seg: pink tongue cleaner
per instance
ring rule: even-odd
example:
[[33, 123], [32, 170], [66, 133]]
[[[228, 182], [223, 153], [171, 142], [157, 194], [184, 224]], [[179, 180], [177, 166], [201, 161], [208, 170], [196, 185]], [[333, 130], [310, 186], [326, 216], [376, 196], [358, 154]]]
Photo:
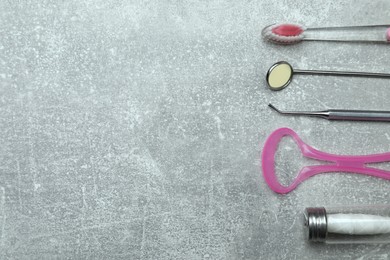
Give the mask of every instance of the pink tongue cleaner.
[[[304, 31], [300, 26], [289, 24], [284, 24], [277, 26], [274, 28], [272, 30], [273, 33], [280, 36], [299, 36]], [[390, 34], [389, 36], [390, 31], [388, 29], [387, 33], [388, 41]]]

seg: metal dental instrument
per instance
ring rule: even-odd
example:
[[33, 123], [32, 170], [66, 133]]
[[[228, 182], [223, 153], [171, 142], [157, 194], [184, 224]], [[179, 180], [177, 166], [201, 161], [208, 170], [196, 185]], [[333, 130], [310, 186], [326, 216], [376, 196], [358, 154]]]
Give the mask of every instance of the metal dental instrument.
[[281, 111], [271, 104], [267, 105], [274, 110], [281, 114], [288, 115], [308, 116], [319, 117], [329, 120], [338, 120], [361, 121], [373, 121], [386, 122], [390, 122], [390, 111], [385, 111], [363, 110], [351, 110], [333, 109], [321, 111]]
[[282, 90], [289, 85], [292, 79], [294, 74], [320, 75], [337, 76], [348, 76], [359, 77], [382, 78], [390, 78], [390, 73], [378, 73], [364, 72], [342, 71], [334, 71], [312, 70], [304, 70], [294, 69], [288, 62], [284, 61], [279, 61], [271, 66], [267, 73], [266, 78], [267, 83], [269, 88], [274, 91]]

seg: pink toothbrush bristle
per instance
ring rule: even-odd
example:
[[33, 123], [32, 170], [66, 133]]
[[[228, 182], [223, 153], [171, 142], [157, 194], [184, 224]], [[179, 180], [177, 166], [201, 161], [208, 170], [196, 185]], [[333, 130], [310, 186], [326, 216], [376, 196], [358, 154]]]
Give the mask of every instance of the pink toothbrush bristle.
[[280, 44], [292, 44], [300, 42], [303, 40], [305, 28], [301, 26], [292, 24], [276, 24], [265, 27], [264, 30], [263, 28], [262, 34], [264, 38], [272, 42]]
[[285, 36], [289, 37], [293, 36], [297, 36], [301, 35], [304, 31], [301, 26], [290, 24], [282, 24], [273, 28], [272, 31], [275, 34], [281, 36]]

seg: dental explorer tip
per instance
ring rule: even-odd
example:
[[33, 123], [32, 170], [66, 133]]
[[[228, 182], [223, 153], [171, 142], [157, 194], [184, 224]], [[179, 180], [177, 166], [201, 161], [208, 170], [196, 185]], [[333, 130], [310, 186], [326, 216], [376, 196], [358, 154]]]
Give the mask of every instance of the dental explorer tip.
[[274, 110], [279, 113], [281, 113], [281, 111], [275, 107], [275, 106], [270, 103], [267, 105]]

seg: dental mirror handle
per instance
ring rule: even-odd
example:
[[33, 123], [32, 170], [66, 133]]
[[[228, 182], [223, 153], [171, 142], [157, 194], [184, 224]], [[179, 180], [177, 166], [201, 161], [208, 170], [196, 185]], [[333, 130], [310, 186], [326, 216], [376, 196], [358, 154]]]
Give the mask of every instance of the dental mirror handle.
[[320, 75], [339, 76], [348, 76], [361, 77], [380, 78], [390, 78], [390, 73], [378, 73], [362, 72], [342, 71], [332, 71], [312, 70], [303, 70], [295, 69], [293, 74], [301, 74], [316, 75]]

